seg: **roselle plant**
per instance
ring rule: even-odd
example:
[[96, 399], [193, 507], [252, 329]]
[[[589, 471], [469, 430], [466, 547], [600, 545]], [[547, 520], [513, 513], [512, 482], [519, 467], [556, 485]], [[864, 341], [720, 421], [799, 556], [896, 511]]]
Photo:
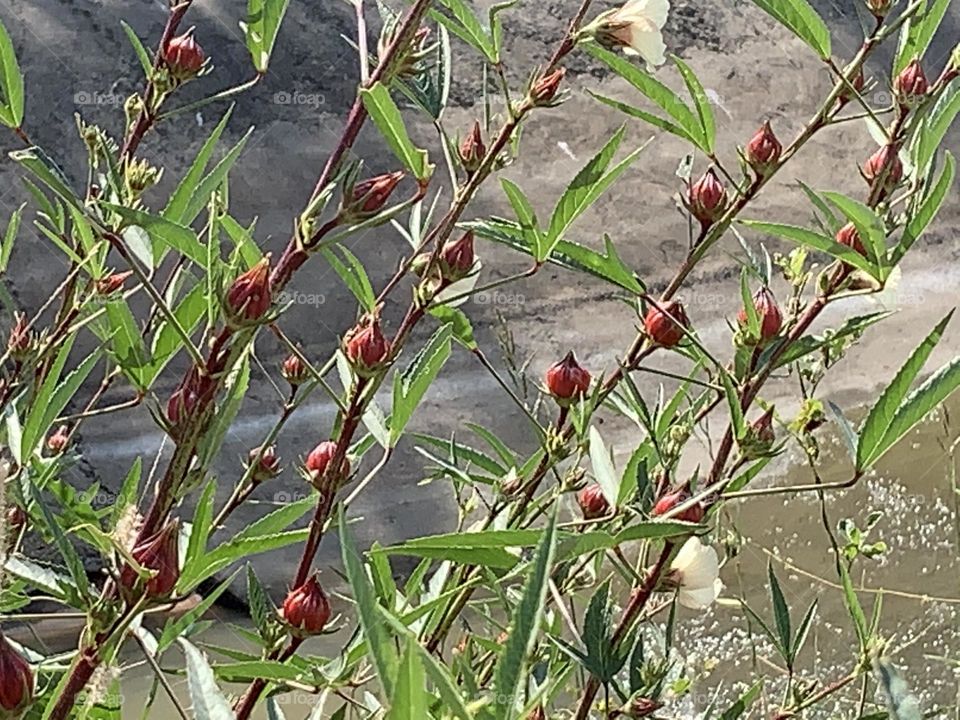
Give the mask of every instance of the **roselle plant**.
[[[796, 137], [778, 136], [759, 108], [756, 134], [743, 140], [739, 167], [722, 161], [712, 107], [694, 69], [667, 52], [661, 32], [670, 11], [666, 0], [635, 0], [606, 11], [583, 0], [547, 60], [519, 86], [507, 75], [503, 41], [524, 3], [495, 4], [483, 18], [464, 0], [414, 0], [402, 8], [379, 7], [379, 38], [372, 35], [375, 17], [357, 0], [358, 91], [341, 133], [282, 251], [272, 257], [231, 213], [226, 184], [246, 138], [211, 162], [232, 113], [228, 108], [188, 168], [154, 166], [139, 152], [159, 123], [178, 123], [180, 111], [222, 102], [267, 78], [288, 0], [250, 0], [243, 31], [255, 79], [186, 105], [181, 91], [199, 75], [217, 71], [203, 49], [203, 29], [185, 27], [192, 0], [170, 5], [166, 26], [152, 51], [124, 26], [146, 77], [114, 128], [77, 121], [91, 170], [83, 187], [60, 170], [53, 153], [30, 142], [24, 83], [9, 35], [0, 31], [0, 120], [24, 146], [9, 157], [22, 168], [34, 203], [15, 211], [3, 240], [0, 264], [4, 269], [27, 217], [68, 262], [68, 272], [40, 308], [18, 308], [10, 319], [0, 392], [4, 415], [0, 502], [0, 612], [6, 627], [35, 599], [47, 600], [86, 619], [75, 651], [47, 656], [0, 633], [0, 718], [118, 718], [140, 699], [117, 699], [130, 651], [142, 654], [182, 718], [245, 720], [265, 708], [276, 719], [290, 693], [312, 696], [313, 718], [672, 718], [671, 703], [690, 687], [673, 651], [676, 605], [702, 612], [723, 594], [716, 527], [723, 506], [770, 493], [818, 493], [854, 485], [905, 434], [960, 386], [960, 358], [917, 380], [951, 320], [943, 318], [886, 385], [860, 425], [838, 420], [852, 450], [853, 475], [841, 482], [770, 488], [762, 482], [773, 458], [796, 444], [816, 467], [824, 417], [817, 388], [839, 358], [883, 313], [849, 317], [829, 333], [810, 331], [825, 309], [851, 296], [880, 292], [936, 215], [952, 187], [956, 161], [940, 147], [960, 107], [960, 49], [939, 69], [925, 56], [950, 0], [866, 3], [876, 22], [851, 58], [832, 50], [830, 29], [805, 0], [755, 0], [756, 4], [810, 47], [832, 76], [832, 86]], [[626, 130], [618, 130], [575, 175], [544, 222], [521, 186], [500, 177], [508, 217], [472, 217], [472, 201], [524, 148], [522, 130], [562, 103], [572, 86], [565, 63], [582, 54], [627, 82], [637, 98], [629, 103], [590, 92], [629, 122], [682, 138], [700, 175], [678, 187], [678, 203], [690, 218], [687, 256], [665, 287], [654, 290], [617, 254], [614, 240], [576, 222], [603, 195], [629, 212], [632, 199], [617, 196], [617, 179], [641, 158], [641, 148], [619, 158]], [[413, 438], [453, 489], [462, 513], [451, 532], [361, 552], [346, 520], [355, 498], [389, 475], [391, 458], [421, 401], [453, 352], [471, 353], [494, 375], [539, 440], [527, 457], [491, 429], [474, 430], [489, 450], [422, 432]], [[540, 273], [548, 266], [591, 276], [616, 292], [635, 310], [637, 331], [610, 368], [581, 366], [589, 340], [552, 364], [538, 389], [520, 393], [499, 375], [474, 336], [463, 299]], [[771, 567], [772, 622], [742, 602], [735, 611], [767, 633], [787, 680], [782, 695], [767, 692], [763, 666], [728, 707], [702, 707], [703, 717], [796, 717], [875, 677], [890, 710], [861, 701], [858, 717], [909, 718], [915, 699], [890, 661], [877, 604], [870, 618], [851, 580], [862, 552], [839, 544], [828, 525], [838, 584], [857, 640], [844, 676], [807, 677], [796, 667], [817, 608], [790, 608]], [[858, 197], [801, 186], [813, 220], [808, 228], [759, 217], [752, 202], [812, 138], [833, 125], [864, 121], [878, 149], [862, 161], [863, 191]], [[84, 423], [143, 407], [168, 437], [170, 452], [148, 473], [138, 461], [123, 481], [113, 508], [95, 508], [63, 474], [84, 448], [72, 440]], [[331, 358], [308, 357], [286, 337], [283, 292], [306, 262], [328, 264], [357, 300], [356, 317]], [[287, 347], [274, 379], [287, 393], [275, 424], [245, 460], [242, 478], [222, 478], [215, 471], [225, 437], [258, 376], [250, 371], [259, 338], [271, 334]], [[742, 309], [730, 322], [730, 352], [720, 357], [706, 349], [680, 296], [705, 257], [730, 250], [740, 253]], [[197, 649], [204, 644], [202, 617], [243, 571], [254, 650]], [[464, 129], [444, 116], [455, 65], [451, 37], [485, 65], [485, 115]], [[345, 243], [374, 228], [401, 233], [411, 244], [392, 277], [377, 289]], [[261, 484], [299, 477], [307, 497], [277, 508], [228, 539], [210, 539]], [[275, 442], [308, 399], [326, 394], [337, 407], [335, 422], [302, 441], [302, 458], [279, 458]], [[301, 556], [285, 598], [270, 598], [249, 562], [257, 553], [295, 547]], [[338, 620], [314, 560], [322, 540], [337, 534], [351, 601]], [[394, 170], [374, 176], [352, 156], [364, 127], [375, 129], [393, 154]], [[529, 258], [529, 270], [481, 284], [478, 277], [493, 242]], [[873, 104], [862, 68], [883, 44], [892, 46], [892, 67], [876, 83], [893, 89], [890, 108]], [[599, 430], [603, 417], [635, 422], [634, 444], [619, 470]], [[798, 377], [798, 415], [783, 417], [763, 396], [772, 374]], [[680, 471], [711, 420], [723, 429], [705, 464], [691, 476]], [[417, 148], [404, 124], [420, 114], [437, 130], [437, 152]], [[142, 623], [199, 592], [201, 599], [154, 631]], [[26, 551], [31, 536], [56, 549], [60, 560], [43, 564]], [[390, 558], [416, 557], [416, 568], [398, 584]], [[331, 633], [340, 646], [317, 656], [307, 638]], [[686, 369], [679, 376], [644, 364], [666, 354]], [[169, 198], [157, 198], [161, 170], [181, 178]], [[675, 381], [673, 398], [662, 397], [650, 373]], [[407, 307], [398, 323], [383, 317], [387, 301]], [[769, 256], [770, 237], [791, 246], [787, 255]], [[178, 696], [170, 681], [186, 673], [188, 697]], [[105, 405], [107, 391], [128, 392], [129, 401]], [[80, 549], [104, 570], [89, 577]], [[231, 484], [223, 506], [214, 501], [223, 483]], [[666, 76], [677, 76], [686, 92], [671, 90]]]

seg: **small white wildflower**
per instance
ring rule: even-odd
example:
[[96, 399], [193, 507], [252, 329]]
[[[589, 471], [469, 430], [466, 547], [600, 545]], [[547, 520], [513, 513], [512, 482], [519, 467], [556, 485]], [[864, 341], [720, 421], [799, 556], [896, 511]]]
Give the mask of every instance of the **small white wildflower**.
[[609, 48], [621, 48], [625, 54], [641, 56], [650, 66], [656, 67], [666, 63], [666, 47], [663, 39], [662, 30], [667, 20], [670, 5], [668, 0], [629, 0], [622, 7], [602, 14], [584, 30], [585, 34], [591, 34], [602, 45]]
[[692, 536], [684, 543], [671, 565], [670, 577], [678, 586], [678, 601], [682, 606], [696, 610], [703, 610], [710, 606], [719, 596], [724, 586], [719, 577], [719, 560], [716, 552], [711, 546], [703, 544], [698, 537]]

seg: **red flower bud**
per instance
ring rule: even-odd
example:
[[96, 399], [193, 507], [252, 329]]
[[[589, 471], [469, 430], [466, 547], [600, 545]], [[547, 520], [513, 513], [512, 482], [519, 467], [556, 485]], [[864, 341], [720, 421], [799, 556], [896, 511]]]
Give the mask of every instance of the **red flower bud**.
[[894, 89], [898, 99], [903, 105], [912, 105], [925, 96], [929, 88], [929, 84], [922, 67], [918, 59], [914, 59], [907, 67], [902, 70], [895, 80]]
[[563, 359], [548, 368], [545, 375], [545, 382], [547, 389], [554, 398], [562, 402], [581, 398], [589, 392], [592, 379], [591, 374], [583, 367], [577, 361], [573, 351], [569, 351]]
[[60, 454], [66, 447], [69, 441], [69, 433], [67, 425], [61, 425], [56, 431], [48, 437], [46, 444], [48, 449], [55, 454]]
[[[305, 467], [314, 482], [320, 480], [325, 474], [330, 463], [333, 459], [337, 451], [337, 443], [330, 441], [323, 441], [316, 446], [309, 454], [306, 460]], [[350, 464], [348, 459], [344, 458], [341, 468], [341, 477], [346, 477], [350, 471]]]
[[[654, 506], [652, 513], [653, 516], [659, 516], [666, 515], [678, 506], [686, 502], [690, 499], [690, 495], [682, 490], [678, 490], [666, 494], [661, 497]], [[674, 519], [694, 523], [698, 523], [702, 521], [705, 513], [702, 503], [697, 502], [671, 518]]]
[[658, 307], [652, 305], [646, 315], [644, 322], [645, 331], [654, 343], [668, 348], [676, 346], [684, 337], [684, 329], [688, 329], [690, 324], [683, 307], [679, 301], [670, 301]]
[[281, 372], [285, 380], [294, 388], [304, 383], [310, 376], [309, 370], [303, 360], [297, 354], [290, 354], [283, 362], [281, 366]]
[[173, 76], [180, 80], [185, 80], [193, 77], [199, 73], [205, 62], [206, 58], [202, 48], [190, 34], [184, 34], [171, 39], [164, 50], [163, 57], [165, 63]]
[[385, 205], [396, 187], [404, 176], [402, 171], [384, 174], [358, 182], [349, 190], [343, 204], [342, 210], [349, 218], [362, 219], [376, 215]]
[[599, 484], [594, 483], [585, 487], [578, 493], [577, 500], [585, 520], [591, 520], [606, 516], [610, 510], [609, 504]]
[[322, 631], [330, 619], [331, 611], [327, 597], [315, 576], [310, 578], [301, 586], [290, 591], [284, 601], [282, 609], [283, 618], [297, 635], [315, 635]]
[[875, 152], [864, 164], [862, 169], [864, 177], [871, 185], [877, 182], [882, 183], [884, 190], [893, 189], [901, 180], [903, 176], [903, 166], [896, 147], [892, 145], [884, 145]]
[[271, 445], [261, 451], [260, 447], [254, 448], [249, 451], [247, 462], [247, 468], [252, 467], [251, 478], [255, 484], [271, 479], [279, 474], [280, 470], [280, 463], [279, 458], [276, 454], [275, 446]]
[[530, 91], [530, 96], [536, 106], [551, 105], [557, 94], [566, 72], [565, 68], [560, 68], [547, 75], [541, 77], [535, 81]]
[[689, 187], [687, 202], [691, 214], [700, 221], [703, 227], [708, 227], [723, 214], [727, 203], [726, 190], [713, 169], [711, 168], [695, 183]]
[[[132, 557], [141, 567], [154, 573], [143, 585], [143, 590], [148, 597], [158, 599], [168, 598], [180, 578], [178, 543], [179, 533], [179, 521], [175, 520], [169, 522], [156, 534], [139, 542], [131, 552]], [[120, 585], [127, 590], [133, 591], [140, 587], [141, 578], [132, 566], [127, 565], [121, 570]]]
[[526, 720], [547, 720], [547, 719], [543, 705], [538, 705], [527, 715]]
[[126, 279], [132, 275], [132, 271], [124, 271], [126, 272], [114, 273], [96, 280], [96, 291], [98, 295], [105, 296], [110, 295], [123, 288]]
[[34, 344], [34, 336], [32, 331], [29, 327], [25, 314], [17, 312], [14, 317], [15, 323], [10, 332], [7, 345], [9, 354], [16, 360], [22, 360], [29, 356]]
[[347, 333], [344, 339], [344, 351], [346, 356], [357, 371], [361, 375], [378, 370], [388, 357], [391, 347], [390, 342], [383, 334], [378, 320], [374, 317], [367, 316], [356, 326]]
[[478, 169], [486, 154], [486, 148], [484, 144], [480, 125], [478, 121], [475, 121], [470, 133], [462, 142], [459, 148], [459, 158], [465, 170], [469, 173], [473, 173]]
[[473, 231], [468, 231], [456, 241], [447, 241], [441, 249], [440, 259], [442, 274], [445, 281], [453, 282], [469, 275], [475, 263], [474, 240], [474, 235]]
[[[781, 330], [783, 318], [775, 297], [768, 287], [764, 286], [753, 295], [753, 302], [760, 325], [760, 343], [766, 342], [775, 337]], [[748, 323], [748, 315], [745, 307], [738, 312], [738, 322], [741, 327], [746, 327]]]
[[840, 244], [853, 249], [858, 253], [866, 257], [867, 253], [860, 236], [855, 225], [851, 222], [843, 226], [836, 234], [836, 241]]
[[14, 719], [20, 717], [24, 710], [32, 703], [35, 683], [34, 673], [26, 659], [19, 654], [0, 632], [0, 717]]
[[766, 121], [750, 140], [745, 148], [745, 154], [747, 161], [759, 177], [765, 177], [773, 167], [777, 165], [782, 152], [782, 146], [773, 132], [769, 121]]
[[28, 519], [26, 512], [18, 505], [13, 505], [7, 508], [5, 515], [6, 523], [16, 535], [26, 523]]
[[236, 278], [226, 294], [226, 310], [230, 323], [241, 324], [258, 321], [265, 315], [272, 305], [272, 290], [270, 276], [270, 258], [269, 254], [264, 257], [253, 267]]

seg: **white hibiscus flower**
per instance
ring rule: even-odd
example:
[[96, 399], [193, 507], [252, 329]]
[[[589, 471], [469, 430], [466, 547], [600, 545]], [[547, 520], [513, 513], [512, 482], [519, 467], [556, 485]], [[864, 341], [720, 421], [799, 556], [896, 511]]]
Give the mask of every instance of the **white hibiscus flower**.
[[712, 547], [701, 542], [699, 538], [691, 536], [680, 549], [670, 567], [670, 580], [678, 586], [678, 601], [682, 606], [696, 610], [703, 610], [710, 606], [719, 596], [724, 586], [719, 577], [719, 562], [717, 553]]
[[591, 32], [599, 43], [609, 48], [621, 48], [625, 54], [641, 56], [650, 66], [657, 67], [666, 62], [666, 48], [661, 31], [666, 23], [670, 7], [669, 0], [629, 0], [621, 8], [600, 15], [584, 32]]

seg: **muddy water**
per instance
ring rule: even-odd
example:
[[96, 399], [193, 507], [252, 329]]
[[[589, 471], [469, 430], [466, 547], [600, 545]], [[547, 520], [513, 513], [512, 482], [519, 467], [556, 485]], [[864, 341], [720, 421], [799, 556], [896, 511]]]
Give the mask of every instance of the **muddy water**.
[[[858, 561], [855, 580], [868, 615], [882, 594], [881, 633], [888, 642], [890, 652], [927, 712], [956, 704], [960, 692], [960, 670], [947, 659], [960, 660], [960, 525], [951, 459], [942, 446], [960, 430], [960, 403], [954, 402], [947, 411], [938, 411], [883, 460], [877, 470], [852, 489], [830, 492], [825, 499], [829, 526], [835, 531], [838, 521], [847, 517], [862, 528], [873, 510], [884, 514], [866, 540], [887, 542], [889, 550], [878, 559]], [[766, 567], [771, 558], [792, 613], [794, 629], [811, 601], [818, 601], [818, 618], [798, 662], [799, 677], [830, 682], [844, 677], [856, 660], [856, 640], [836, 582], [828, 539], [816, 493], [755, 498], [728, 505], [718, 534], [740, 548], [722, 570], [726, 588], [720, 603], [704, 614], [681, 612], [677, 641], [680, 657], [698, 680], [687, 696], [669, 705], [666, 717], [698, 718], [717, 690], [724, 699], [734, 698], [755, 670], [769, 677], [756, 717], [767, 716], [783, 694], [782, 665], [769, 642], [749, 629], [735, 598], [742, 595], [762, 617], [773, 618], [767, 592]], [[219, 611], [211, 614], [216, 623], [196, 641], [212, 647], [243, 647], [243, 642], [233, 626], [242, 626], [245, 619]], [[825, 440], [821, 465], [826, 483], [850, 478], [850, 461], [841, 439]], [[152, 680], [144, 666], [132, 670], [123, 684], [127, 718], [139, 717]], [[855, 683], [808, 717], [855, 717], [862, 687]], [[791, 457], [771, 485], [810, 484], [811, 473]], [[283, 711], [289, 720], [308, 717], [314, 698], [296, 693], [286, 696]], [[174, 710], [161, 694], [151, 718], [171, 718]], [[336, 652], [333, 641], [316, 646], [316, 652]], [[878, 699], [873, 683], [867, 689], [867, 700]], [[175, 680], [174, 687], [185, 696], [185, 682]], [[936, 717], [954, 717], [945, 711]]]

